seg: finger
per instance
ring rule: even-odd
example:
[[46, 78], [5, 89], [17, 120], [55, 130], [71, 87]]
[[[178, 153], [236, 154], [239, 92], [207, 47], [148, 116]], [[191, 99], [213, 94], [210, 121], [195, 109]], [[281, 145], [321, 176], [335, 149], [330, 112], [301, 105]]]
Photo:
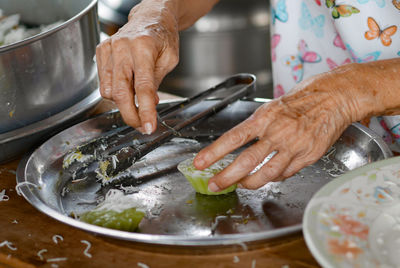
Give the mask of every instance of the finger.
[[141, 125], [136, 106], [134, 101], [133, 80], [133, 65], [131, 56], [130, 51], [126, 42], [122, 39], [118, 39], [112, 42], [113, 58], [113, 65], [112, 88], [112, 96], [114, 101], [118, 107], [123, 118], [125, 123], [133, 127], [138, 127]]
[[286, 168], [282, 175], [283, 178], [288, 178], [292, 176], [302, 169], [303, 168], [316, 162], [323, 155], [323, 151], [322, 153], [313, 155], [315, 153], [310, 153], [302, 157], [297, 157], [293, 158], [293, 161]]
[[157, 61], [154, 72], [155, 74], [155, 80], [157, 87], [160, 85], [165, 76], [175, 68], [178, 63], [179, 59], [178, 52], [175, 50], [171, 49], [167, 49], [161, 56]]
[[196, 168], [201, 170], [209, 166], [215, 162], [220, 159], [225, 155], [247, 143], [257, 137], [257, 132], [255, 129], [253, 120], [251, 115], [251, 117], [230, 130], [224, 134], [209, 146], [203, 149], [199, 152], [195, 158], [193, 163]]
[[158, 88], [162, 82], [162, 81], [168, 73], [164, 67], [155, 66], [154, 76], [154, 80], [157, 87]]
[[217, 192], [222, 190], [230, 186], [249, 174], [258, 165], [264, 160], [266, 155], [271, 151], [271, 145], [269, 140], [265, 139], [259, 141], [255, 144], [245, 150], [235, 159], [233, 163], [226, 168], [215, 176], [209, 180], [209, 187], [211, 191]]
[[239, 188], [253, 189], [257, 189], [262, 186], [269, 182], [273, 181], [280, 177], [290, 163], [292, 158], [291, 154], [288, 151], [280, 150], [276, 155], [256, 172], [253, 174], [246, 177], [240, 181]]
[[134, 85], [136, 94], [138, 101], [139, 111], [139, 115], [141, 123], [141, 127], [144, 128], [146, 134], [151, 134], [155, 130], [156, 126], [157, 117], [156, 108], [156, 102], [158, 97], [156, 92], [157, 88], [155, 81], [154, 72], [156, 58], [156, 54], [154, 50], [150, 47], [138, 45], [133, 48], [134, 59], [135, 73]]
[[159, 105], [158, 104], [160, 100], [159, 96], [158, 95], [157, 93], [155, 96], [155, 101], [154, 99], [155, 105]]
[[112, 80], [113, 68], [112, 57], [111, 42], [109, 38], [107, 40], [98, 45], [96, 49], [96, 57], [97, 67], [100, 85], [100, 92], [103, 98], [112, 99]]
[[158, 97], [153, 86], [155, 85], [150, 82], [137, 82], [136, 83], [137, 79], [135, 79], [135, 90], [137, 94], [139, 109], [139, 115], [141, 123], [142, 128], [144, 128], [146, 134], [150, 134], [156, 129], [157, 121], [156, 102]]

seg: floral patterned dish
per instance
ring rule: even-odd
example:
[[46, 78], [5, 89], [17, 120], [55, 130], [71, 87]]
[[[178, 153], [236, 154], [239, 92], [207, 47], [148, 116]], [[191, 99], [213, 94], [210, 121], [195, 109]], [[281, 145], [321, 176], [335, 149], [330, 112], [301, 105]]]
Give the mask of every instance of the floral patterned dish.
[[303, 219], [303, 232], [307, 245], [314, 256], [323, 267], [383, 267], [398, 267], [400, 260], [400, 157], [396, 157], [372, 163], [348, 173], [328, 183], [315, 194], [307, 206]]

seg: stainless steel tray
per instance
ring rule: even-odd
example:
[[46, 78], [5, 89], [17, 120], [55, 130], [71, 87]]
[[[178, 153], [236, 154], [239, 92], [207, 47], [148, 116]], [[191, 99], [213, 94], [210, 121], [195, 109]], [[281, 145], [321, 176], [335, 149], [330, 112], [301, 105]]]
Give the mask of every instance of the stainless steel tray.
[[[58, 113], [50, 115], [46, 118], [10, 131], [0, 133], [0, 163], [6, 162], [15, 158], [30, 150], [34, 145], [38, 145], [47, 139], [53, 134], [58, 132], [63, 129], [87, 118], [91, 110], [100, 102], [102, 98], [98, 89], [98, 82], [93, 83], [88, 83], [91, 93], [81, 99], [71, 106]], [[104, 33], [100, 33], [100, 40], [103, 41], [109, 36]], [[71, 89], [71, 91], [76, 91], [76, 89]], [[29, 113], [29, 110], [24, 112]], [[44, 90], [41, 87], [40, 90]], [[19, 122], [20, 125], [23, 122]]]
[[[256, 99], [236, 102], [217, 114], [182, 132], [184, 138], [193, 138], [198, 141], [178, 140], [169, 142], [149, 154], [126, 172], [120, 179], [102, 187], [100, 183], [94, 180], [76, 184], [60, 175], [64, 155], [71, 149], [105, 133], [113, 131], [124, 124], [118, 112], [107, 113], [80, 123], [51, 138], [21, 162], [17, 172], [17, 183], [30, 182], [38, 187], [28, 184], [22, 185], [20, 189], [25, 198], [40, 211], [62, 222], [84, 230], [118, 239], [127, 240], [149, 244], [183, 246], [219, 246], [255, 242], [289, 234], [301, 230], [302, 216], [307, 203], [315, 192], [332, 179], [346, 171], [392, 156], [391, 152], [383, 140], [368, 129], [359, 124], [351, 125], [326, 155], [313, 165], [305, 168], [293, 177], [282, 182], [270, 183], [255, 191], [239, 189], [234, 193], [218, 197], [196, 194], [184, 177], [177, 171], [176, 166], [179, 162], [187, 158], [227, 130], [246, 118], [267, 99]], [[131, 197], [147, 208], [147, 215], [140, 224], [140, 232], [133, 233], [103, 228], [81, 222], [69, 216], [71, 212], [79, 213], [94, 207], [110, 188], [121, 189], [121, 185], [127, 190], [131, 184]], [[191, 109], [187, 113], [195, 112], [205, 106], [211, 105], [214, 101], [205, 101]], [[150, 138], [138, 135], [138, 139]]]

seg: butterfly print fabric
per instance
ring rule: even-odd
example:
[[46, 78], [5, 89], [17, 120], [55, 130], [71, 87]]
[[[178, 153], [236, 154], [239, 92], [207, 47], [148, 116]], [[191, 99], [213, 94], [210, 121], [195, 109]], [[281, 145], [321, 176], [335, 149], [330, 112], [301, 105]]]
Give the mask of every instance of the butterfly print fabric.
[[376, 21], [372, 17], [368, 17], [367, 22], [369, 29], [365, 34], [365, 38], [368, 40], [372, 40], [378, 38], [380, 38], [381, 41], [384, 46], [390, 46], [392, 42], [391, 36], [392, 37], [397, 31], [397, 26], [393, 25], [381, 30], [380, 27]]
[[271, 0], [271, 51], [273, 72], [274, 92], [275, 97], [280, 96], [288, 92], [298, 83], [314, 75], [334, 69], [341, 65], [353, 62], [360, 63], [393, 58], [400, 56], [400, 5], [400, 0]]

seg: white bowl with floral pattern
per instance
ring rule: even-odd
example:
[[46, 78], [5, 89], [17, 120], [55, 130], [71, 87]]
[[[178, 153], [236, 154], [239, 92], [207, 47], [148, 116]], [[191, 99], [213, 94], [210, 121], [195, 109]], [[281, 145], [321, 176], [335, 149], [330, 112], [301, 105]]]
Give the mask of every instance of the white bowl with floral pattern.
[[400, 157], [396, 157], [372, 163], [348, 173], [331, 181], [319, 190], [307, 205], [303, 219], [303, 232], [307, 245], [315, 258], [324, 267], [399, 267], [400, 259]]

